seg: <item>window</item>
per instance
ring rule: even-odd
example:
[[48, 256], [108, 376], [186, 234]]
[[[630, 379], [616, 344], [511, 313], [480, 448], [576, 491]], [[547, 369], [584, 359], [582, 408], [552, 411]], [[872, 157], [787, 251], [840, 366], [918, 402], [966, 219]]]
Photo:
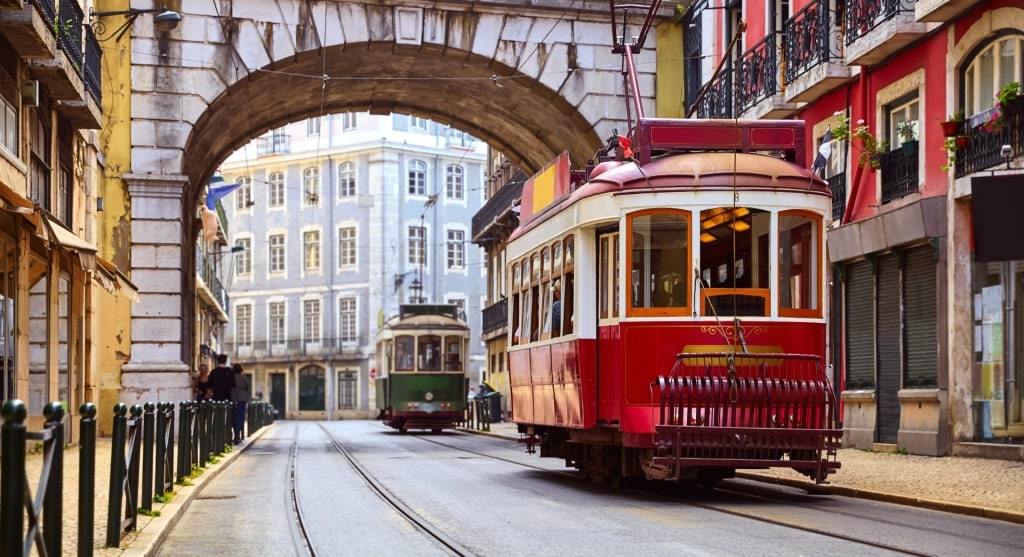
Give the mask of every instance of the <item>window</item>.
[[770, 316], [769, 259], [769, 234], [771, 215], [768, 211], [746, 207], [727, 206], [703, 210], [700, 214], [699, 241], [700, 280], [698, 284], [698, 309], [702, 315], [755, 316]]
[[17, 71], [17, 56], [3, 56], [4, 60], [0, 64], [0, 144], [15, 156], [19, 156], [19, 114], [20, 92], [14, 77]]
[[889, 106], [889, 127], [887, 132], [890, 143], [892, 149], [901, 147], [905, 141], [912, 141], [907, 134], [912, 133], [914, 140], [920, 139], [919, 101], [915, 94], [913, 98], [904, 98]]
[[317, 366], [310, 365], [299, 370], [298, 377], [299, 403], [297, 408], [301, 411], [321, 411], [325, 410], [325, 374], [324, 369]]
[[285, 234], [277, 234], [269, 236], [269, 271], [272, 273], [283, 273], [285, 270]]
[[252, 344], [252, 305], [247, 304], [235, 306], [235, 340], [237, 345], [242, 346], [248, 346]]
[[424, 264], [426, 259], [425, 248], [425, 228], [420, 226], [410, 226], [408, 230], [408, 251], [409, 255], [408, 262], [411, 265], [420, 265]]
[[338, 190], [340, 198], [347, 198], [356, 196], [356, 179], [355, 166], [350, 162], [344, 162], [339, 165], [338, 172]]
[[314, 206], [319, 204], [320, 186], [320, 173], [319, 168], [311, 167], [304, 170], [303, 176], [304, 186], [303, 204], [309, 206]]
[[351, 372], [338, 372], [338, 408], [343, 410], [356, 408], [356, 393], [357, 383], [356, 374]]
[[[630, 215], [627, 219], [629, 230], [629, 246], [630, 261], [629, 308], [633, 310], [643, 308], [683, 308], [689, 306], [688, 286], [690, 282], [688, 273], [689, 251], [689, 213], [674, 212], [643, 212]], [[662, 314], [666, 311], [659, 309]]]
[[303, 338], [306, 342], [317, 341], [321, 338], [321, 319], [320, 300], [305, 300], [303, 303]]
[[457, 318], [464, 321], [466, 320], [465, 307], [465, 299], [461, 298], [451, 298], [453, 299], [448, 299], [446, 303], [456, 306], [456, 312]]
[[455, 165], [448, 165], [446, 172], [446, 195], [448, 199], [461, 200], [464, 198], [464, 170], [461, 166]]
[[31, 159], [29, 185], [29, 198], [37, 204], [46, 209], [51, 210], [50, 178], [51, 174], [51, 142], [50, 129], [44, 118], [33, 117], [34, 123], [30, 128], [31, 132]]
[[317, 117], [307, 119], [307, 135], [310, 136], [319, 135], [321, 128], [321, 118]]
[[250, 276], [252, 271], [251, 258], [251, 239], [247, 238], [236, 239], [236, 247], [243, 248], [235, 253], [236, 272], [238, 276]]
[[[72, 200], [71, 193], [72, 181], [71, 172], [69, 167], [62, 162], [58, 167], [56, 201], [53, 208], [53, 213], [55, 218], [69, 228], [73, 227], [70, 221], [71, 211], [70, 207]], [[73, 152], [68, 149], [67, 153]]]
[[427, 126], [427, 121], [425, 118], [414, 116], [410, 116], [410, 129], [426, 130]]
[[[779, 303], [781, 315], [819, 315], [820, 282], [819, 277], [820, 253], [820, 217], [795, 211], [787, 211], [779, 215], [779, 257], [778, 261], [779, 275]], [[801, 313], [794, 310], [806, 310]]]
[[460, 269], [464, 268], [464, 231], [458, 230], [449, 230], [447, 233], [447, 267], [450, 269]]
[[252, 198], [252, 179], [247, 176], [237, 178], [237, 183], [240, 184], [235, 196], [236, 202], [236, 210], [241, 211], [250, 209], [253, 205]]
[[342, 130], [354, 130], [357, 126], [356, 113], [346, 113], [342, 115]]
[[357, 319], [357, 299], [353, 297], [339, 299], [339, 306], [339, 319], [340, 337], [343, 342], [350, 342], [358, 340]]
[[1014, 81], [1020, 82], [1024, 76], [1024, 38], [1020, 35], [1011, 35], [997, 38], [981, 49], [964, 71], [964, 109], [967, 116], [982, 113], [994, 106], [996, 95], [1003, 86]]
[[320, 231], [306, 231], [304, 234], [304, 261], [306, 270], [316, 270], [320, 268]]
[[355, 227], [344, 227], [339, 229], [339, 267], [355, 267], [357, 264], [357, 233]]
[[286, 323], [285, 319], [286, 305], [284, 302], [274, 302], [269, 304], [269, 339], [271, 344], [280, 345], [285, 344], [286, 338]]
[[426, 195], [426, 184], [425, 180], [426, 172], [426, 165], [423, 161], [413, 160], [408, 163], [408, 194], [413, 195]]
[[268, 181], [268, 207], [283, 207], [285, 200], [284, 172], [274, 172], [270, 174]]

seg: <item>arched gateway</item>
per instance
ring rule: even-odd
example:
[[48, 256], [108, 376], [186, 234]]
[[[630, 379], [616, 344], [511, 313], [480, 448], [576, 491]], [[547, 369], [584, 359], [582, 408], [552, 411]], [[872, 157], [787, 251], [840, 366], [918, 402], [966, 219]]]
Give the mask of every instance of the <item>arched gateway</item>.
[[[183, 15], [179, 26], [170, 31], [153, 30], [151, 18], [137, 18], [131, 39], [110, 41], [104, 51], [104, 76], [130, 76], [130, 89], [113, 80], [106, 90], [105, 112], [110, 118], [103, 137], [107, 148], [119, 144], [130, 157], [130, 170], [107, 161], [108, 192], [115, 180], [127, 186], [129, 227], [112, 225], [114, 250], [130, 245], [131, 278], [139, 288], [139, 303], [132, 308], [131, 358], [122, 368], [122, 388], [141, 399], [187, 399], [187, 381], [182, 380], [191, 360], [192, 304], [185, 297], [194, 292], [196, 223], [195, 210], [206, 181], [224, 158], [251, 138], [286, 123], [321, 113], [368, 110], [377, 113], [402, 112], [450, 123], [495, 146], [528, 170], [537, 170], [563, 149], [580, 162], [592, 156], [614, 129], [625, 130], [627, 117], [620, 55], [612, 53], [607, 2], [558, 0], [539, 7], [533, 2], [406, 2], [401, 5], [305, 0], [246, 0], [207, 2], [164, 2]], [[635, 54], [645, 103], [654, 106], [654, 48]]]

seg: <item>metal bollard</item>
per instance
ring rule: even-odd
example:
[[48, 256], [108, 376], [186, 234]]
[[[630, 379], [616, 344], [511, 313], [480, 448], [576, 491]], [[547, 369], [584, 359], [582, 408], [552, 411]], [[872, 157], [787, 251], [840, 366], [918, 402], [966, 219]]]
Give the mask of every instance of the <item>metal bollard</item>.
[[22, 511], [26, 496], [25, 467], [26, 445], [26, 427], [24, 423], [28, 412], [23, 400], [13, 399], [3, 404], [2, 413], [4, 422], [0, 430], [0, 440], [3, 457], [0, 461], [0, 493], [4, 494], [0, 502], [0, 555], [18, 555], [23, 553], [22, 544], [24, 532], [24, 523]]
[[78, 530], [78, 556], [83, 557], [93, 556], [93, 530], [95, 522], [95, 485], [96, 463], [96, 420], [97, 408], [91, 403], [85, 403], [80, 406], [80, 430], [81, 434], [79, 468], [80, 472], [78, 505], [79, 509]]
[[189, 461], [191, 443], [189, 423], [191, 414], [190, 410], [193, 403], [188, 401], [184, 401], [179, 404], [180, 410], [178, 426], [178, 446], [177, 478], [178, 484], [183, 483], [185, 477], [189, 475], [191, 471], [191, 465]]
[[156, 404], [147, 401], [143, 407], [142, 473], [141, 496], [140, 507], [148, 511], [152, 510], [153, 486], [154, 475], [153, 471], [154, 459], [154, 433]]

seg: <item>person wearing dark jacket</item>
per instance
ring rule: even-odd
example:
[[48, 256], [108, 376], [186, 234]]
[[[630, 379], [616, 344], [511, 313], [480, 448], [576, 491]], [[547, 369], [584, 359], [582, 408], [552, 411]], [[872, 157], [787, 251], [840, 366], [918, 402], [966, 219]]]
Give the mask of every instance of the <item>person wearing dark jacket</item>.
[[236, 446], [242, 442], [246, 415], [246, 407], [251, 397], [251, 390], [249, 384], [249, 378], [243, 374], [243, 369], [241, 365], [236, 363], [232, 367], [232, 372], [233, 386], [230, 391], [230, 399], [234, 404], [234, 415], [233, 442]]
[[234, 378], [232, 370], [227, 364], [227, 354], [221, 354], [217, 356], [217, 365], [210, 374], [209, 384], [213, 394], [212, 400], [219, 401], [226, 401], [230, 400], [230, 394], [231, 390], [234, 386]]

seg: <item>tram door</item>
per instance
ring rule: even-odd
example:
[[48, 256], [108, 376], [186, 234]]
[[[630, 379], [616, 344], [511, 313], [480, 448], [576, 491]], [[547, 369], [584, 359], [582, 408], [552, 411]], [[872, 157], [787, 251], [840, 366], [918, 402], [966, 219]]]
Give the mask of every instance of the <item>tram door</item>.
[[272, 406], [277, 409], [281, 418], [286, 417], [286, 375], [283, 373], [272, 373], [270, 376], [270, 389], [269, 400]]

